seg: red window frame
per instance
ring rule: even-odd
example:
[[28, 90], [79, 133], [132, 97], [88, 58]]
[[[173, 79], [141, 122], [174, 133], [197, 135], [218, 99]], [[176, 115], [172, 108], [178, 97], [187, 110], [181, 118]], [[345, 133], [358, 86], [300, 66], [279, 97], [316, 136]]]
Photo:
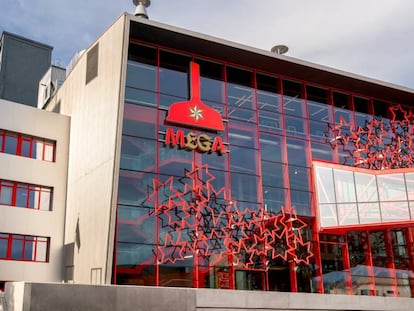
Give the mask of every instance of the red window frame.
[[[8, 204], [0, 201], [1, 206], [2, 205], [32, 209], [48, 211], [52, 211], [53, 192], [53, 188], [45, 186], [23, 183], [14, 181], [4, 180], [0, 179], [0, 199], [4, 190], [4, 189], [11, 190], [11, 197]], [[42, 196], [49, 195], [49, 201], [46, 208], [42, 203]], [[20, 196], [26, 196], [25, 202], [22, 204], [20, 199], [19, 201]], [[33, 200], [30, 199], [33, 197]]]
[[[36, 236], [15, 234], [9, 233], [0, 233], [0, 247], [5, 246], [6, 251], [5, 256], [0, 253], [0, 260], [26, 261], [29, 262], [49, 262], [50, 238], [48, 237], [42, 237]], [[20, 241], [22, 243], [17, 243]]]
[[[5, 148], [7, 139], [13, 137], [17, 139], [17, 144], [16, 149], [14, 153], [8, 152], [7, 153], [19, 156], [42, 160], [42, 161], [55, 162], [56, 141], [51, 140], [43, 138], [36, 137], [14, 132], [9, 131], [5, 130], [0, 130], [0, 135], [1, 139], [0, 144], [0, 152], [5, 154]], [[24, 144], [28, 144], [28, 155], [25, 151]], [[51, 147], [53, 152], [47, 152], [47, 148]]]

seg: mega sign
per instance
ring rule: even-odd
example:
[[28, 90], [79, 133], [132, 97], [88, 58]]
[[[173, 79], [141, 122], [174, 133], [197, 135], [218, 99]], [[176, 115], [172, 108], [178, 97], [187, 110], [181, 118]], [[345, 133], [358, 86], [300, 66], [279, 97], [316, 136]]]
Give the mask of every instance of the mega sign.
[[[224, 130], [223, 122], [221, 116], [217, 111], [206, 105], [201, 101], [200, 90], [200, 78], [199, 65], [190, 61], [190, 99], [187, 101], [173, 103], [170, 107], [166, 119], [167, 123], [198, 129], [217, 132]], [[212, 137], [206, 134], [201, 134], [197, 135], [193, 130], [184, 135], [183, 129], [176, 132], [171, 128], [167, 128], [165, 139], [165, 145], [176, 146], [190, 150], [196, 150], [200, 152], [215, 152], [219, 154], [225, 154], [227, 151], [220, 136]]]
[[221, 155], [227, 152], [227, 151], [220, 136], [212, 137], [206, 134], [201, 134], [197, 136], [196, 132], [191, 131], [185, 135], [183, 130], [178, 130], [174, 134], [174, 129], [168, 128], [166, 132], [165, 143], [167, 145], [173, 146], [177, 146], [177, 145], [181, 148], [189, 150], [196, 150], [203, 153], [206, 152], [216, 152]]

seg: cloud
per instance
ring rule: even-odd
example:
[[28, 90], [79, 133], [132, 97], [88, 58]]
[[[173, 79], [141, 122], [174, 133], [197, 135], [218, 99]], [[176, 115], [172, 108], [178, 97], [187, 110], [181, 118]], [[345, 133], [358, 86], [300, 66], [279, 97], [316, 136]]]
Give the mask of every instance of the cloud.
[[[181, 0], [177, 1], [153, 0], [148, 10], [150, 19], [266, 50], [277, 44], [285, 44], [289, 46], [289, 56], [395, 83], [414, 87], [414, 74], [412, 50], [414, 43], [414, 22], [411, 17], [414, 7], [414, 2], [410, 0], [377, 1], [371, 0], [297, 0], [293, 1], [271, 0], [252, 1], [248, 0]], [[74, 53], [87, 47], [124, 11], [133, 12], [134, 8], [131, 0], [119, 1], [99, 0], [3, 0], [0, 15], [0, 29], [17, 33], [54, 46], [54, 57], [61, 59], [63, 63], [67, 63]]]

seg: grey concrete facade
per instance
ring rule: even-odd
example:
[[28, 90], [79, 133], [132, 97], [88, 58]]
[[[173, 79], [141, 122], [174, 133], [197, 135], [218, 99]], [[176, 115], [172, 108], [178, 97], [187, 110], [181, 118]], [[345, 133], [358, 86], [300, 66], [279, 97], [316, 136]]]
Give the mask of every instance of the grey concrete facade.
[[51, 61], [52, 47], [48, 45], [41, 43], [13, 34], [4, 31], [0, 40], [0, 98], [20, 103], [26, 105], [37, 107], [38, 91], [38, 83], [51, 65]]
[[142, 310], [147, 311], [244, 311], [252, 310], [259, 311], [280, 311], [285, 310], [306, 311], [357, 311], [409, 311], [414, 310], [414, 300], [409, 298], [332, 295], [272, 292], [220, 290], [212, 289], [196, 289], [126, 286], [97, 286], [89, 285], [22, 283], [7, 283], [6, 288], [6, 295], [7, 311], [43, 311], [54, 310], [67, 311], [71, 310], [106, 311]]

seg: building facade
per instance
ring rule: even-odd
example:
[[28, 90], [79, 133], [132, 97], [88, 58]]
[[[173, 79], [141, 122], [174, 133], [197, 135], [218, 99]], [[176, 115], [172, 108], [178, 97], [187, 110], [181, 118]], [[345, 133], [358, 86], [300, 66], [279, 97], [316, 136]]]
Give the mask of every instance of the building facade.
[[51, 64], [52, 47], [43, 43], [38, 42], [7, 32], [3, 32], [0, 39], [0, 98], [3, 99], [34, 107], [37, 107], [38, 91], [38, 84], [40, 80], [49, 68]]
[[63, 258], [63, 241], [66, 198], [67, 165], [69, 132], [69, 117], [48, 112], [5, 100], [0, 100], [0, 206], [0, 288], [4, 290], [4, 283], [8, 281], [19, 281], [26, 280], [46, 282], [60, 282], [63, 278], [62, 262]]
[[46, 109], [52, 111], [58, 106], [61, 113], [71, 116], [70, 149], [68, 163], [67, 207], [65, 245], [72, 245], [73, 261], [66, 264], [66, 280], [81, 283], [106, 283], [136, 285], [232, 289], [333, 294], [411, 297], [414, 290], [413, 275], [414, 255], [413, 251], [414, 161], [413, 90], [210, 37], [124, 14], [82, 55]]

